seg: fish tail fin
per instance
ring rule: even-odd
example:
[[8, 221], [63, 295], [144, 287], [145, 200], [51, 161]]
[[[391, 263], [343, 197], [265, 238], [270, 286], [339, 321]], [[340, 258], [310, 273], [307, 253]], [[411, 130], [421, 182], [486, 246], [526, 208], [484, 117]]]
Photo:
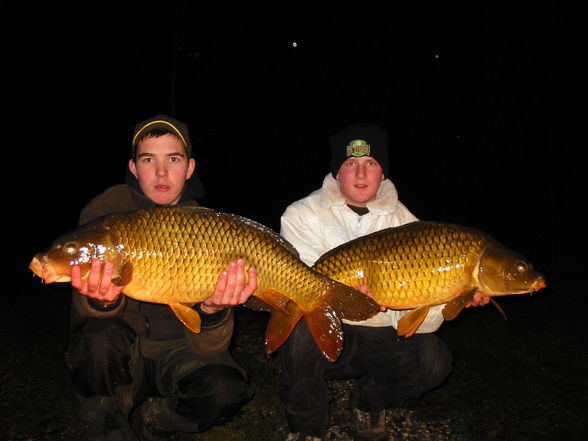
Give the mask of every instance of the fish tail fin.
[[[266, 346], [268, 353], [272, 353], [280, 347], [291, 333], [302, 316], [305, 320], [315, 342], [321, 351], [329, 361], [335, 361], [340, 354], [343, 346], [343, 332], [341, 318], [357, 321], [364, 320], [376, 314], [379, 310], [379, 306], [373, 299], [350, 287], [330, 280], [325, 291], [321, 294], [319, 300], [311, 310], [303, 310], [293, 301], [284, 302], [285, 297], [277, 292], [272, 292], [272, 314], [266, 332]], [[266, 301], [268, 296], [255, 294]], [[276, 303], [275, 298], [283, 298]]]
[[314, 309], [304, 312], [304, 318], [315, 342], [327, 359], [332, 362], [338, 359], [343, 347], [343, 330], [341, 319], [345, 319], [353, 321], [359, 321], [367, 319], [375, 315], [379, 310], [379, 306], [373, 299], [353, 288], [339, 283], [330, 283], [327, 289]]

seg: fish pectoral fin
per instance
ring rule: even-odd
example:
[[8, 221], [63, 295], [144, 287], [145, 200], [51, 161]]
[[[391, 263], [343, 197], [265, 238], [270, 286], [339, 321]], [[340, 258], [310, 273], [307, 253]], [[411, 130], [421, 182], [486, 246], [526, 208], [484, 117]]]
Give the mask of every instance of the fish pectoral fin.
[[199, 333], [201, 326], [201, 320], [199, 315], [197, 311], [193, 309], [190, 305], [178, 303], [171, 303], [169, 305], [172, 310], [180, 321], [191, 331], [195, 333]]
[[428, 312], [430, 308], [430, 305], [422, 305], [406, 314], [398, 321], [397, 328], [397, 333], [402, 336], [409, 337], [415, 333], [426, 317]]
[[454, 299], [447, 303], [443, 309], [442, 313], [445, 320], [452, 320], [456, 318], [463, 309], [467, 303], [473, 299], [473, 297], [477, 290], [474, 288], [464, 292], [458, 296]]
[[124, 286], [131, 282], [133, 275], [133, 267], [131, 263], [127, 261], [123, 266], [119, 275], [112, 279], [112, 283], [118, 286]]
[[507, 317], [505, 312], [503, 308], [491, 297], [490, 296], [490, 300], [492, 303], [498, 310], [501, 314], [506, 321], [507, 319]]
[[280, 292], [272, 289], [268, 289], [259, 293], [255, 293], [254, 296], [260, 299], [274, 309], [284, 313], [288, 314], [288, 303], [291, 303], [290, 299]]
[[302, 316], [302, 312], [298, 306], [294, 302], [290, 302], [286, 307], [287, 311], [283, 312], [277, 309], [273, 309], [271, 312], [271, 316], [266, 330], [265, 343], [268, 354], [270, 354], [277, 350], [284, 342], [287, 339]]

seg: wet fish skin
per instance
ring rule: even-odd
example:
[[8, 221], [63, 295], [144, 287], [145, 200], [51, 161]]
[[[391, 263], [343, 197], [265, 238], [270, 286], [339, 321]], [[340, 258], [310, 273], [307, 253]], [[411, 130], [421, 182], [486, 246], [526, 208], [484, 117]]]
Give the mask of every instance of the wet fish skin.
[[326, 253], [314, 264], [314, 269], [336, 280], [353, 287], [367, 285], [378, 303], [391, 309], [412, 311], [404, 316], [398, 323], [398, 335], [412, 336], [421, 324], [431, 306], [445, 304], [443, 313], [446, 320], [454, 319], [476, 292], [489, 297], [533, 292], [545, 287], [545, 279], [526, 258], [511, 250], [480, 230], [460, 225], [436, 222], [417, 221], [398, 227], [390, 228], [364, 236], [344, 244]]
[[300, 318], [304, 317], [318, 345], [329, 360], [334, 361], [341, 351], [343, 336], [340, 319], [362, 320], [375, 314], [379, 308], [376, 303], [356, 290], [334, 281], [310, 268], [298, 259], [293, 247], [274, 231], [247, 218], [200, 207], [168, 207], [143, 210], [107, 216], [90, 223], [57, 240], [48, 252], [36, 254], [29, 268], [47, 283], [71, 281], [71, 265], [80, 265], [83, 277], [87, 277], [93, 259], [114, 262], [114, 283], [125, 286], [123, 294], [141, 301], [168, 304], [183, 323], [194, 332], [199, 332], [200, 318], [192, 306], [208, 297], [214, 291], [219, 275], [231, 261], [241, 258], [256, 268], [258, 287], [254, 295], [271, 306], [272, 314], [266, 334], [266, 346], [269, 352], [275, 351], [286, 339]]

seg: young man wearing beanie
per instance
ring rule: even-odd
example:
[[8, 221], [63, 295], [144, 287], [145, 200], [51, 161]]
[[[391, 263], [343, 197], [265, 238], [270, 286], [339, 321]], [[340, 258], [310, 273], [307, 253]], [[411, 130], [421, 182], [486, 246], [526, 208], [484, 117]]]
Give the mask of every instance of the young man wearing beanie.
[[[245, 264], [241, 259], [231, 263], [219, 277], [214, 294], [196, 306], [202, 318], [202, 329], [199, 335], [186, 330], [167, 305], [141, 302], [122, 295], [123, 288], [111, 283], [113, 264], [94, 261], [88, 279], [82, 280], [77, 266], [72, 273], [73, 298], [72, 307], [72, 331], [67, 357], [72, 383], [81, 403], [81, 416], [88, 426], [87, 440], [116, 441], [153, 440], [176, 431], [200, 432], [233, 416], [242, 405], [252, 397], [245, 372], [236, 364], [228, 350], [233, 330], [232, 306], [244, 303], [257, 287], [255, 268], [245, 272]], [[187, 127], [184, 123], [165, 115], [158, 115], [135, 125], [126, 183], [109, 188], [91, 201], [81, 212], [80, 225], [107, 214], [168, 205], [198, 205], [194, 199], [203, 196], [202, 185], [195, 173], [195, 163]], [[133, 408], [138, 422], [133, 429], [129, 420]]]
[[[312, 338], [304, 322], [300, 322], [278, 353], [287, 384], [283, 397], [286, 405], [286, 414], [290, 431], [287, 441], [320, 441], [327, 432], [330, 396], [327, 379], [358, 378], [357, 384], [350, 399], [356, 427], [355, 440], [387, 440], [386, 415], [388, 410], [401, 405], [409, 398], [416, 398], [441, 384], [451, 371], [452, 357], [444, 342], [434, 334], [444, 320], [441, 314], [442, 306], [432, 308], [415, 335], [409, 339], [397, 336], [395, 329], [398, 321], [407, 311], [385, 310], [364, 322], [344, 322], [345, 345], [340, 358], [334, 363], [328, 362], [312, 342]], [[387, 133], [375, 124], [354, 124], [332, 135], [330, 139], [331, 152], [331, 171], [324, 179], [322, 187], [308, 196], [289, 205], [281, 218], [281, 233], [298, 251], [302, 260], [310, 266], [324, 253], [341, 244], [356, 238], [385, 228], [399, 226], [418, 219], [399, 201], [396, 188], [388, 177]], [[478, 296], [475, 303], [488, 303]], [[369, 287], [365, 286], [360, 289], [369, 295]]]

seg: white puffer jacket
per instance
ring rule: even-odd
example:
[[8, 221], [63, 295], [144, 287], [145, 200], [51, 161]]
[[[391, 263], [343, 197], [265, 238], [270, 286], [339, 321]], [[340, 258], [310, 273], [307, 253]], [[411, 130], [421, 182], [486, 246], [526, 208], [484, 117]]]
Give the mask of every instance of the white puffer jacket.
[[[301, 260], [312, 266], [321, 255], [335, 247], [356, 238], [385, 228], [398, 226], [418, 220], [398, 199], [396, 188], [389, 179], [383, 180], [375, 199], [367, 204], [368, 213], [360, 216], [348, 207], [340, 191], [338, 181], [329, 173], [324, 179], [322, 187], [308, 196], [291, 204], [281, 217], [281, 234], [298, 250]], [[345, 322], [350, 324], [366, 326], [392, 326], [396, 328], [398, 320], [408, 311], [387, 310], [365, 321], [359, 322]], [[436, 331], [443, 322], [442, 311], [443, 305], [431, 308], [426, 319], [416, 333], [427, 333]]]

